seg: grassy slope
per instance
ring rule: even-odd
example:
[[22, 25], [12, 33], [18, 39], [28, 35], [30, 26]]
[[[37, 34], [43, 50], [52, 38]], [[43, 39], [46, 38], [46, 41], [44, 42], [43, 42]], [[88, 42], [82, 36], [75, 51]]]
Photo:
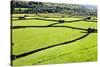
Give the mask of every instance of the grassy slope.
[[[36, 29], [24, 29], [14, 30], [14, 32], [13, 36], [15, 45], [14, 48], [14, 52], [15, 54], [19, 54], [32, 50], [39, 48], [45, 47], [56, 44], [72, 40], [77, 38], [83, 35], [84, 35], [84, 33], [80, 33], [80, 31], [70, 29], [64, 28], [42, 28], [44, 29], [38, 28], [34, 28]], [[27, 50], [26, 48], [27, 46]]]
[[[23, 57], [19, 59], [16, 59], [14, 62], [13, 60], [15, 66], [16, 65], [27, 65], [38, 64], [42, 64], [59, 63], [73, 62], [86, 61], [95, 61], [96, 59], [96, 53], [97, 55], [96, 46], [96, 38], [97, 34], [95, 33], [90, 34], [88, 37], [87, 37], [78, 41], [68, 44], [61, 46], [59, 46], [38, 52], [34, 54], [28, 55], [30, 56]], [[33, 50], [38, 48], [45, 47], [49, 45], [53, 45], [54, 44], [63, 42], [75, 39], [87, 33], [81, 33], [80, 30], [75, 30], [67, 28], [28, 28], [26, 29], [21, 29], [13, 30], [13, 35], [14, 39], [13, 40], [15, 44], [13, 48], [14, 48], [13, 53], [14, 54], [19, 54]], [[13, 21], [13, 26], [19, 26], [36, 25], [42, 25], [44, 26], [55, 22], [48, 21], [36, 20], [21, 20], [19, 21]], [[82, 21], [74, 23], [57, 24], [59, 25], [62, 25], [76, 27], [88, 29], [86, 28], [90, 27], [95, 27], [96, 29], [96, 23], [92, 23], [88, 22], [89, 23]], [[74, 20], [74, 18], [66, 18], [66, 20], [70, 19]], [[55, 19], [57, 19], [56, 17]], [[76, 17], [75, 19], [77, 19]], [[83, 30], [82, 32], [84, 32]], [[22, 37], [23, 35], [23, 39]], [[26, 48], [27, 46], [27, 50]]]
[[97, 52], [96, 48], [97, 50], [97, 45], [95, 44], [98, 44], [94, 41], [96, 41], [96, 34], [90, 34], [89, 36], [79, 41], [72, 43], [71, 43], [67, 45], [60, 46], [52, 48], [50, 48], [50, 49], [35, 53], [36, 54], [32, 54], [28, 56], [20, 58], [21, 59], [17, 59], [13, 62], [15, 66], [16, 65], [25, 65], [40, 64], [51, 64], [60, 63], [64, 63], [68, 62], [66, 63], [73, 62], [79, 62], [92, 61], [96, 61], [97, 57]]

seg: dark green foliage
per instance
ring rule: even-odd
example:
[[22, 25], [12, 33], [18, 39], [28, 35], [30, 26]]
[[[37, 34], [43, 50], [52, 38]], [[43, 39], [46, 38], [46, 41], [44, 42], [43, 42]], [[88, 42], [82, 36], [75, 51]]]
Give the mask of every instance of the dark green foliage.
[[59, 23], [64, 23], [66, 21], [62, 20], [59, 20]]
[[88, 30], [88, 33], [90, 33], [98, 31], [94, 28], [88, 28], [87, 32]]
[[25, 16], [21, 17], [18, 17], [20, 21], [21, 20], [25, 20]]
[[58, 13], [74, 16], [97, 16], [97, 14], [96, 10], [92, 10], [85, 7], [81, 5], [71, 4], [67, 4], [61, 3], [57, 4], [59, 3], [45, 3], [41, 2], [27, 1], [29, 2], [25, 1], [12, 1], [11, 3], [12, 13], [36, 13], [34, 14], [43, 13]]
[[89, 16], [84, 19], [84, 20], [89, 21], [87, 20], [91, 20], [91, 17]]

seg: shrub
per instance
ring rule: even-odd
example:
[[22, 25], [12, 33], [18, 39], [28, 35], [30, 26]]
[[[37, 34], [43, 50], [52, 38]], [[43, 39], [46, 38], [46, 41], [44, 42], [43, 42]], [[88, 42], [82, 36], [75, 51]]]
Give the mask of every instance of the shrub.
[[64, 20], [59, 20], [59, 23], [64, 23]]

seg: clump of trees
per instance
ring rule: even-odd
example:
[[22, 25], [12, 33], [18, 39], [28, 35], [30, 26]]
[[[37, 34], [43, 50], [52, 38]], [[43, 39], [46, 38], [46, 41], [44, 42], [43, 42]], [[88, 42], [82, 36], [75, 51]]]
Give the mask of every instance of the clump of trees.
[[59, 20], [59, 23], [64, 23], [66, 21], [62, 20]]
[[84, 20], [89, 21], [87, 20], [91, 20], [91, 17], [89, 16], [84, 19]]
[[88, 33], [92, 33], [98, 31], [94, 28], [89, 28], [87, 29]]

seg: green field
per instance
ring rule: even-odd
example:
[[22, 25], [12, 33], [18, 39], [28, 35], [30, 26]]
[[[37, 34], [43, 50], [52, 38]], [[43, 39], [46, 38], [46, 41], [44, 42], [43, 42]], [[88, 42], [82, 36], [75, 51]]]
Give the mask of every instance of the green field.
[[[28, 20], [20, 20], [17, 18], [12, 18], [12, 27], [20, 26], [18, 27], [21, 27], [22, 25], [23, 28], [14, 29], [12, 28], [12, 41], [14, 45], [12, 47], [12, 55], [16, 55], [16, 56], [33, 51], [50, 46], [52, 46], [54, 47], [52, 47], [35, 52], [19, 58], [17, 58], [14, 60], [12, 60], [13, 65], [16, 66], [30, 65], [47, 64], [55, 64], [60, 63], [58, 64], [65, 63], [79, 62], [83, 62], [96, 61], [97, 59], [97, 33], [89, 33], [87, 36], [87, 31], [84, 29], [93, 28], [97, 29], [97, 24], [96, 22], [88, 21], [82, 21], [72, 22], [60, 23], [53, 21], [46, 21], [49, 20], [57, 20], [62, 19], [66, 21], [72, 21], [81, 19], [83, 18], [72, 18], [74, 17], [67, 18], [69, 17], [61, 18], [53, 18], [51, 15], [50, 18], [45, 18], [43, 17], [30, 14], [29, 17], [25, 18]], [[16, 15], [14, 14], [13, 16], [23, 16], [24, 14], [22, 15], [21, 13], [20, 15], [16, 14]], [[55, 45], [58, 44], [60, 45], [54, 46], [52, 45]], [[39, 18], [40, 19], [35, 19], [35, 18]], [[50, 25], [51, 23], [51, 27], [49, 25]], [[49, 26], [47, 27], [45, 26]], [[64, 44], [61, 44], [62, 43]]]

